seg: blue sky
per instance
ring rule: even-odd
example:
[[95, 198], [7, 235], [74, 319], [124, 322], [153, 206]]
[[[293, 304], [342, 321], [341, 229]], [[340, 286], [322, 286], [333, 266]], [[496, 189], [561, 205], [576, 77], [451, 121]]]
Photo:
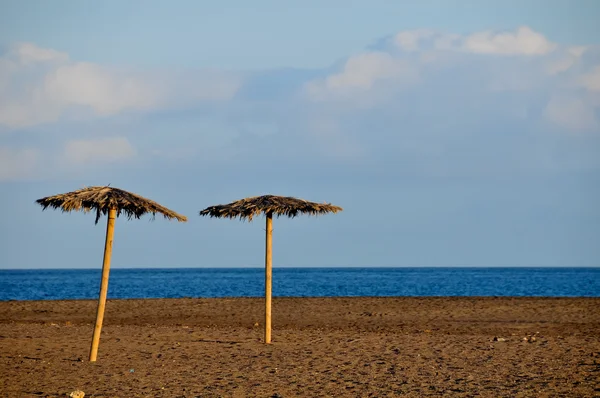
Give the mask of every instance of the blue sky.
[[100, 267], [105, 230], [88, 215], [41, 211], [34, 199], [91, 185], [109, 184], [138, 193], [188, 216], [189, 223], [119, 219], [116, 226], [113, 267], [191, 267], [262, 266], [264, 259], [264, 226], [261, 218], [251, 223], [200, 218], [197, 212], [207, 206], [268, 193], [331, 202], [345, 208], [337, 215], [275, 220], [274, 266], [600, 266], [600, 29], [597, 23], [600, 7], [597, 1], [511, 1], [319, 1], [285, 2], [106, 1], [98, 2], [58, 1], [41, 3], [0, 1], [0, 268]]

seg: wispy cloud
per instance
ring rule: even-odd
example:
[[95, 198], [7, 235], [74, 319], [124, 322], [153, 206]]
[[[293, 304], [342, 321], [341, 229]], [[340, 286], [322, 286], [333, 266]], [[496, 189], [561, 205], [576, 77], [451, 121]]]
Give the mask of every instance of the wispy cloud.
[[459, 39], [457, 47], [449, 46], [452, 49], [457, 48], [469, 52], [483, 54], [516, 55], [545, 55], [555, 50], [557, 45], [551, 42], [543, 35], [534, 31], [528, 27], [521, 27], [515, 32], [505, 32], [495, 33], [491, 31], [478, 32]]
[[[32, 164], [40, 168], [68, 169], [65, 164], [85, 165], [85, 170], [102, 169], [102, 165], [136, 161], [148, 164], [169, 163], [169, 167], [194, 168], [220, 166], [266, 169], [268, 162], [319, 169], [323, 165], [336, 165], [350, 175], [357, 170], [391, 174], [506, 173], [555, 170], [566, 167], [600, 167], [600, 156], [592, 149], [600, 146], [600, 45], [559, 45], [526, 26], [510, 32], [485, 31], [464, 35], [428, 30], [403, 31], [379, 41], [378, 45], [352, 55], [327, 69], [308, 71], [286, 70], [235, 73], [217, 70], [185, 71], [132, 71], [70, 60], [66, 54], [29, 45], [14, 46], [12, 52], [0, 59], [0, 120], [10, 132], [28, 125], [28, 152], [14, 153], [10, 163]], [[53, 148], [35, 142], [43, 131], [54, 131]], [[5, 148], [13, 148], [16, 134], [6, 135]], [[46, 128], [38, 123], [55, 124], [55, 129]]]
[[544, 111], [544, 116], [551, 122], [566, 129], [570, 132], [575, 132], [595, 130], [598, 131], [600, 126], [596, 114], [596, 108], [589, 102], [583, 98], [571, 96], [557, 96], [550, 99]]
[[478, 32], [467, 35], [463, 35], [434, 31], [436, 30], [423, 29], [399, 32], [391, 38], [391, 42], [400, 50], [408, 52], [420, 51], [426, 49], [464, 52], [468, 53], [509, 56], [517, 55], [536, 56], [545, 55], [554, 51], [558, 46], [550, 41], [543, 34], [533, 31], [530, 27], [522, 26], [515, 31], [495, 32], [490, 30]]
[[350, 96], [356, 98], [375, 88], [383, 89], [387, 87], [413, 83], [419, 78], [418, 67], [405, 60], [396, 58], [386, 52], [369, 52], [350, 57], [345, 63], [342, 70], [323, 79], [307, 83], [306, 88], [307, 92], [312, 99], [319, 100], [324, 100], [332, 98], [342, 99]]
[[[403, 31], [381, 42], [378, 48], [351, 56], [340, 68], [327, 76], [306, 83], [305, 90], [310, 100], [337, 102], [339, 107], [342, 103], [361, 107], [368, 100], [371, 107], [386, 107], [395, 102], [399, 104], [418, 98], [424, 93], [429, 94], [429, 99], [414, 111], [443, 112], [442, 106], [456, 108], [452, 101], [464, 101], [462, 108], [465, 117], [478, 119], [480, 115], [472, 113], [469, 103], [473, 100], [479, 108], [488, 101], [494, 102], [498, 112], [515, 105], [511, 102], [505, 102], [498, 96], [499, 92], [521, 92], [529, 118], [536, 118], [534, 110], [543, 101], [547, 112], [537, 113], [538, 121], [545, 119], [561, 125], [566, 129], [594, 128], [597, 124], [595, 99], [577, 89], [582, 87], [591, 92], [600, 91], [600, 66], [584, 59], [584, 54], [599, 53], [599, 47], [583, 46], [560, 46], [527, 27], [522, 27], [513, 32], [498, 32], [486, 31], [465, 35], [452, 34], [428, 30]], [[557, 98], [569, 97], [569, 112], [557, 109]]]
[[193, 73], [182, 71], [171, 72], [153, 71], [142, 71], [71, 60], [68, 54], [51, 49], [41, 48], [29, 42], [15, 45], [0, 58], [0, 124], [12, 129], [57, 121], [67, 113], [76, 118], [109, 116], [128, 111], [143, 111], [187, 105], [196, 101], [217, 101], [229, 99], [235, 94], [241, 83], [240, 76], [222, 71], [199, 70]]
[[584, 74], [579, 80], [581, 85], [585, 88], [590, 91], [596, 92], [600, 92], [600, 65], [598, 65], [588, 73]]

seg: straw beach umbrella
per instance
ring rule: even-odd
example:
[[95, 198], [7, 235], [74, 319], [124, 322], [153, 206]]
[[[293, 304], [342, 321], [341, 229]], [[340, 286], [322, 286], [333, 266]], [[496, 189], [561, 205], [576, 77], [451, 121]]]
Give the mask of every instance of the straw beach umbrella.
[[79, 211], [87, 212], [96, 211], [95, 225], [97, 224], [102, 214], [108, 215], [101, 284], [95, 325], [89, 357], [92, 362], [96, 360], [106, 301], [115, 221], [116, 217], [123, 214], [129, 219], [134, 218], [138, 219], [146, 213], [151, 213], [153, 218], [159, 213], [167, 219], [175, 219], [181, 222], [187, 221], [186, 217], [178, 214], [153, 201], [123, 190], [106, 186], [88, 187], [75, 191], [42, 198], [36, 201], [44, 210], [49, 207], [55, 209], [60, 209], [64, 212]]
[[201, 216], [207, 216], [219, 218], [238, 218], [250, 221], [256, 216], [262, 213], [266, 215], [266, 239], [265, 262], [265, 327], [264, 340], [268, 345], [271, 341], [271, 301], [272, 279], [272, 223], [273, 215], [293, 218], [300, 214], [318, 215], [329, 213], [336, 213], [343, 210], [342, 208], [331, 204], [310, 202], [302, 199], [269, 195], [243, 199], [224, 205], [211, 206], [199, 212]]

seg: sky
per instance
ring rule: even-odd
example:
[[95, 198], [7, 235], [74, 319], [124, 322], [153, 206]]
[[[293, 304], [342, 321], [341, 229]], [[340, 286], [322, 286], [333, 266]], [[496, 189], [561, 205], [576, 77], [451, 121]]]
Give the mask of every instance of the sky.
[[340, 205], [344, 212], [323, 216], [274, 219], [273, 257], [274, 267], [333, 266], [600, 266], [600, 26], [600, 3], [594, 0], [417, 1], [231, 1], [220, 2], [174, 1], [32, 2], [0, 1], [0, 269], [67, 268], [97, 268], [101, 267], [106, 218], [96, 225], [90, 214], [41, 211], [35, 199], [94, 185], [112, 185], [150, 198], [188, 217], [187, 224], [162, 219], [116, 220], [112, 267], [261, 267], [264, 263], [264, 218], [246, 222], [199, 217], [198, 212], [208, 206], [266, 193]]

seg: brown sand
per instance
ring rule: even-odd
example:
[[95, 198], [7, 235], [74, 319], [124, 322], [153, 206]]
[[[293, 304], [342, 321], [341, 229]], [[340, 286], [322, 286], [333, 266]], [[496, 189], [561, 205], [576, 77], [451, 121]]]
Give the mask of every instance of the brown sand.
[[[86, 362], [96, 309], [93, 301], [0, 302], [0, 397], [57, 397], [79, 388], [89, 397], [388, 397], [454, 396], [465, 397], [600, 397], [600, 299], [532, 298], [275, 298], [273, 305], [273, 345], [262, 345], [262, 299], [209, 299], [109, 300], [97, 363]], [[495, 336], [507, 341], [494, 341]]]

